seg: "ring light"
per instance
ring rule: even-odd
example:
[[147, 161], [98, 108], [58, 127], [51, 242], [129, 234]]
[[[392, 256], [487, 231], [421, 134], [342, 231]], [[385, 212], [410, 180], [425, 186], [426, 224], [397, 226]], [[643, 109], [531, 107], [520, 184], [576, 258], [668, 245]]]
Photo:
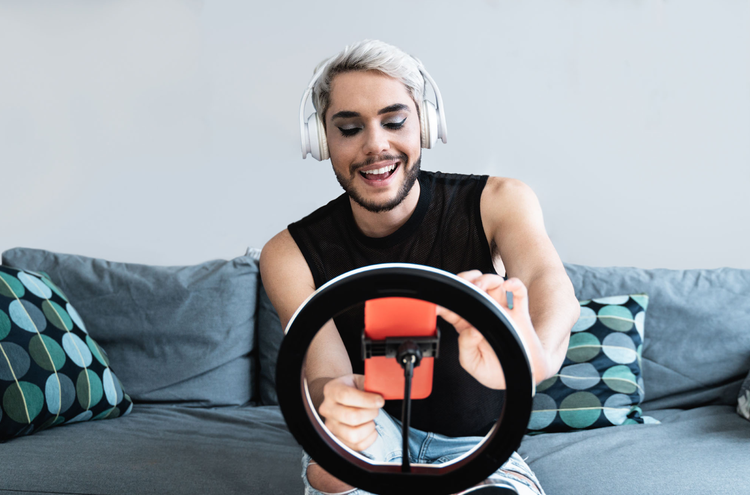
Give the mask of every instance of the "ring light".
[[[504, 309], [485, 293], [463, 279], [442, 270], [415, 264], [392, 263], [368, 266], [345, 273], [322, 286], [303, 303], [289, 322], [277, 359], [276, 382], [279, 405], [291, 433], [309, 455], [328, 472], [340, 480], [370, 492], [395, 494], [418, 493], [448, 494], [457, 492], [481, 482], [501, 467], [521, 443], [530, 416], [535, 388], [525, 344]], [[396, 464], [375, 464], [345, 446], [328, 431], [312, 405], [304, 376], [303, 364], [309, 345], [319, 330], [327, 321], [357, 304], [384, 297], [407, 297], [435, 303], [460, 315], [481, 332], [496, 354], [506, 377], [506, 390], [502, 410], [498, 412], [498, 421], [482, 442], [469, 453], [450, 463], [435, 465], [413, 465], [407, 474]]]

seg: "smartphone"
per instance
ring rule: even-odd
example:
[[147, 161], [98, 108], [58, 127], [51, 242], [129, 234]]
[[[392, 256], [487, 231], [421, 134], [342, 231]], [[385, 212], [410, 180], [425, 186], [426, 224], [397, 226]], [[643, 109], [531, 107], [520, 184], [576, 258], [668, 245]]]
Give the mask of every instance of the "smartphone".
[[[365, 321], [364, 336], [375, 341], [384, 341], [390, 337], [431, 337], [438, 338], [437, 326], [436, 305], [423, 300], [399, 297], [388, 297], [365, 301]], [[365, 360], [365, 378], [364, 387], [365, 391], [379, 393], [387, 400], [403, 400], [405, 383], [404, 370], [394, 357], [374, 356]], [[429, 396], [432, 389], [434, 357], [423, 357], [419, 366], [414, 368], [411, 392], [411, 399], [423, 399]]]

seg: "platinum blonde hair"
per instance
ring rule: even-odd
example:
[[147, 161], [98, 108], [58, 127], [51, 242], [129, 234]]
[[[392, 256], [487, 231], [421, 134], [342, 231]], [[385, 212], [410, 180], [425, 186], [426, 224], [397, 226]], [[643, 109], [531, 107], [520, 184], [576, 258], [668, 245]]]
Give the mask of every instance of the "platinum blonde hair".
[[422, 65], [420, 61], [394, 46], [378, 40], [364, 40], [345, 47], [340, 53], [319, 63], [315, 72], [325, 65], [325, 69], [316, 82], [313, 88], [313, 105], [325, 126], [325, 116], [330, 104], [331, 81], [338, 74], [354, 71], [365, 71], [372, 70], [377, 71], [400, 81], [404, 84], [415, 103], [418, 113], [422, 101], [425, 84], [420, 68]]

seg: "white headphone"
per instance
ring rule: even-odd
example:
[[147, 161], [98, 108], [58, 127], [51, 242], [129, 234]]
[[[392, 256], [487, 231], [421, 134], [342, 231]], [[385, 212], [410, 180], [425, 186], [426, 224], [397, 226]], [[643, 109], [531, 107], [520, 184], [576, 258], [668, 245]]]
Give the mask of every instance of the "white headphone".
[[[417, 61], [420, 71], [425, 81], [425, 86], [419, 110], [420, 116], [421, 139], [422, 147], [428, 149], [433, 147], [439, 138], [443, 143], [447, 143], [447, 130], [441, 94], [435, 82], [422, 66], [421, 62]], [[302, 155], [304, 160], [309, 152], [316, 160], [322, 161], [330, 158], [325, 130], [322, 120], [316, 111], [311, 114], [305, 122], [304, 113], [307, 101], [311, 97], [315, 83], [324, 72], [333, 57], [328, 60], [316, 71], [303, 95], [300, 107], [300, 124]], [[426, 99], [427, 82], [432, 86], [436, 99], [436, 105]]]

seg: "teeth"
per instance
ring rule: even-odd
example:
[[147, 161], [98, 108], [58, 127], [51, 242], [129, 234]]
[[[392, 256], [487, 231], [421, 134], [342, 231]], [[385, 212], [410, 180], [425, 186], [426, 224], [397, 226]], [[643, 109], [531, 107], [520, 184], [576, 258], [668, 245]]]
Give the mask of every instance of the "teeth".
[[396, 164], [392, 164], [392, 165], [373, 170], [363, 171], [363, 173], [368, 174], [374, 174], [379, 175], [387, 173], [392, 171], [396, 168]]

